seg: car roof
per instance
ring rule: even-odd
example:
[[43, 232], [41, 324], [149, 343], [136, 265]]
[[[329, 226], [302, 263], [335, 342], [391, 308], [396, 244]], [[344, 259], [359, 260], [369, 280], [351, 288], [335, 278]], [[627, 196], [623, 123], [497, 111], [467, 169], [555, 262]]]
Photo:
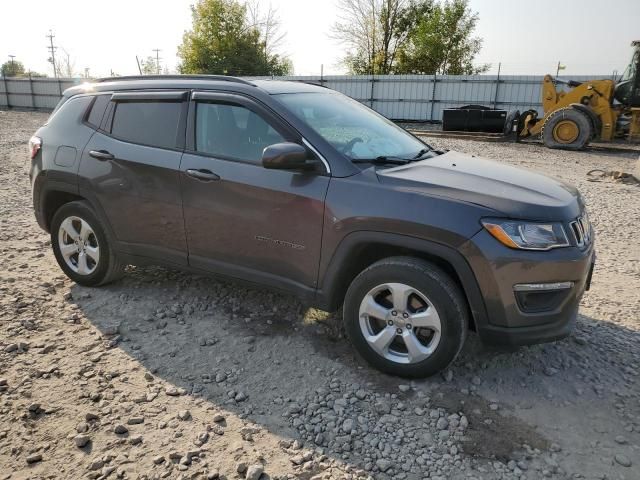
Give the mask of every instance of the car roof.
[[121, 90], [172, 89], [221, 89], [249, 93], [257, 88], [267, 94], [329, 92], [326, 88], [304, 82], [262, 79], [244, 79], [236, 77], [212, 75], [155, 75], [151, 76], [119, 77], [104, 78], [74, 86], [63, 92], [66, 97], [82, 93]]

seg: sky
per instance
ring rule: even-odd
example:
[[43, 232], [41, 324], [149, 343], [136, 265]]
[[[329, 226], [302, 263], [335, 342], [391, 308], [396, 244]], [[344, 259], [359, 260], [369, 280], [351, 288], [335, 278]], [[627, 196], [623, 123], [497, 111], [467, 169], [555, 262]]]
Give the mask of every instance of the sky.
[[[108, 76], [113, 72], [120, 75], [137, 74], [136, 54], [142, 58], [155, 54], [152, 49], [160, 49], [161, 64], [174, 72], [179, 62], [176, 52], [184, 31], [191, 27], [190, 5], [196, 0], [83, 0], [4, 0], [2, 7], [3, 22], [0, 31], [0, 62], [5, 62], [12, 54], [30, 70], [52, 74], [51, 64], [47, 62], [49, 40], [46, 36], [52, 29], [58, 56], [68, 54], [78, 72], [83, 73], [87, 67], [91, 76]], [[484, 39], [483, 47], [476, 63], [491, 63], [490, 73], [495, 73], [501, 63], [501, 74], [535, 74], [554, 73], [559, 60], [566, 67], [562, 75], [610, 74], [615, 70], [622, 73], [631, 55], [630, 41], [640, 39], [640, 0], [611, 0], [605, 3], [600, 0], [470, 0], [470, 7], [480, 15], [476, 35]], [[331, 26], [337, 19], [336, 0], [264, 0], [265, 6], [270, 4], [278, 10], [286, 36], [280, 50], [291, 58], [297, 75], [319, 75], [322, 64], [326, 75], [345, 73], [339, 62], [344, 54], [344, 47], [331, 38]]]

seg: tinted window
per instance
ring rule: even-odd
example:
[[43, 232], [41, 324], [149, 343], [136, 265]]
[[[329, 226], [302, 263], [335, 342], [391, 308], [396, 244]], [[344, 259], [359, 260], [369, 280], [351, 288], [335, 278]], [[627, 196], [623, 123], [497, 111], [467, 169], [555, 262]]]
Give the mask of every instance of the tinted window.
[[111, 96], [109, 95], [97, 95], [87, 118], [87, 122], [93, 126], [97, 128], [99, 127], [104, 113]]
[[272, 144], [284, 142], [284, 138], [256, 113], [244, 107], [230, 104], [198, 103], [196, 111], [196, 150], [214, 155], [239, 159], [260, 164], [264, 148]]
[[92, 98], [88, 96], [82, 96], [78, 97], [72, 97], [59, 106], [57, 110], [48, 119], [47, 124], [56, 125], [71, 125], [80, 122], [84, 117], [85, 112], [91, 103]]
[[168, 102], [146, 101], [144, 102], [118, 102], [114, 113], [111, 134], [126, 141], [163, 148], [175, 148], [179, 120], [181, 109], [181, 102]]

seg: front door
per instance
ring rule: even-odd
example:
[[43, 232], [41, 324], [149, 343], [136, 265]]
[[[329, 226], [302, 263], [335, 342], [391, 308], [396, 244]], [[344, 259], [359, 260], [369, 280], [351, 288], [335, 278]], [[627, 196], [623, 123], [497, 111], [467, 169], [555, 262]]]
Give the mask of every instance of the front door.
[[287, 141], [301, 142], [300, 137], [260, 104], [240, 95], [199, 93], [191, 105], [186, 151], [181, 162], [183, 203], [190, 265], [247, 280], [274, 286], [311, 292], [316, 286], [321, 243], [324, 202], [329, 182], [326, 171], [306, 172], [264, 169], [261, 164], [262, 151], [266, 146]]

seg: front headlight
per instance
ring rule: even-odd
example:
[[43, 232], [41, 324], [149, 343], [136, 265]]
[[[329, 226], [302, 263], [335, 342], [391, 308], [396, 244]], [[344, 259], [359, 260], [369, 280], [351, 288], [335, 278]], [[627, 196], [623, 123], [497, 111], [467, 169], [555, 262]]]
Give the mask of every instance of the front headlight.
[[484, 227], [489, 233], [503, 244], [510, 248], [530, 250], [549, 250], [555, 248], [569, 246], [567, 236], [561, 223], [554, 222], [546, 223], [539, 223], [513, 220], [493, 219], [483, 219], [482, 223]]

